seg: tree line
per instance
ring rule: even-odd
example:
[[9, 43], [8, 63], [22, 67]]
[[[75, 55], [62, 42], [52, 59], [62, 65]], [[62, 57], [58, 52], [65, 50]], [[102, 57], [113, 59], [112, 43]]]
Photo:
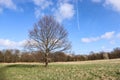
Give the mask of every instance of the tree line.
[[[95, 52], [91, 52], [87, 55], [79, 55], [71, 54], [67, 54], [63, 52], [59, 52], [51, 53], [48, 55], [48, 61], [51, 62], [61, 62], [76, 61], [81, 61], [94, 60], [109, 59], [111, 59], [120, 58], [120, 48], [114, 48], [116, 49], [112, 49], [114, 50], [110, 52], [102, 52], [104, 51], [96, 53]], [[22, 62], [44, 62], [44, 58], [45, 56], [43, 52], [39, 51], [28, 52], [28, 51], [12, 50], [6, 49], [8, 50], [1, 50], [0, 53], [0, 62], [3, 63], [3, 62], [7, 63]]]

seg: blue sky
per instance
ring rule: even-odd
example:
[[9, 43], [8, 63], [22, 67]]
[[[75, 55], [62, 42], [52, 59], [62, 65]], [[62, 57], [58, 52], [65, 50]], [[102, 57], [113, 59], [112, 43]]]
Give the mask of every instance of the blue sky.
[[101, 51], [111, 51], [113, 48], [120, 47], [120, 1], [118, 0], [0, 0], [0, 49], [12, 49], [16, 48], [21, 49], [25, 43], [28, 38], [28, 31], [32, 29], [35, 22], [36, 23], [42, 16], [47, 15], [53, 15], [56, 19], [59, 22], [64, 25], [65, 29], [67, 29], [67, 30], [69, 34], [69, 40], [71, 41], [72, 47], [71, 51], [76, 53], [77, 54], [86, 54], [92, 51], [96, 52]]

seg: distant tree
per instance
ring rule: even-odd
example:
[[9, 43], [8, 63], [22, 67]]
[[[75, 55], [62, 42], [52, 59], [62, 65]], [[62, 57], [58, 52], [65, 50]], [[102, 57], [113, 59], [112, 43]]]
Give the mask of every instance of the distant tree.
[[67, 57], [67, 61], [74, 61], [74, 56], [68, 55]]
[[83, 61], [88, 60], [88, 57], [85, 55], [80, 55], [80, 60]]
[[88, 56], [88, 60], [96, 60], [96, 55], [92, 50]]
[[108, 53], [104, 53], [103, 56], [104, 59], [109, 59], [109, 57]]
[[63, 62], [67, 61], [67, 55], [65, 53], [61, 52], [57, 52], [55, 53], [54, 54], [54, 61], [56, 62], [60, 61], [58, 62]]
[[4, 62], [8, 62], [8, 63], [12, 62], [12, 51], [10, 50], [5, 50], [4, 57]]
[[27, 53], [29, 52], [23, 52], [21, 55], [21, 62], [30, 62], [30, 55], [32, 55]]
[[46, 68], [48, 64], [48, 56], [51, 52], [55, 52], [59, 51], [59, 52], [68, 50], [68, 48], [69, 50], [71, 46], [69, 42], [67, 37], [68, 35], [67, 31], [65, 30], [63, 26], [54, 19], [54, 17], [50, 16], [45, 16], [39, 20], [38, 23], [35, 24], [33, 30], [32, 29], [29, 33], [29, 37], [30, 39], [28, 40], [27, 47], [32, 49], [35, 50], [39, 50], [43, 52], [44, 54], [45, 64]]
[[4, 57], [2, 51], [0, 51], [0, 62], [3, 62], [4, 61]]
[[110, 57], [111, 59], [116, 58], [120, 58], [120, 48], [116, 48], [111, 52]]
[[15, 49], [15, 50], [12, 51], [12, 62], [19, 62], [20, 60], [20, 51]]
[[32, 55], [34, 58], [35, 62], [44, 62], [43, 56], [44, 57], [42, 52], [40, 51], [34, 51], [33, 53], [32, 51]]

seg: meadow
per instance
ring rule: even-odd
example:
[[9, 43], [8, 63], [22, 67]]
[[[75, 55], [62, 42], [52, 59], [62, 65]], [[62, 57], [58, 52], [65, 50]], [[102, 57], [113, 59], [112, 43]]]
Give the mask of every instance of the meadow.
[[112, 60], [104, 60], [88, 61], [71, 62], [62, 62], [50, 63], [47, 68], [45, 68], [43, 63], [0, 63], [0, 80], [120, 80], [120, 59], [114, 59]]

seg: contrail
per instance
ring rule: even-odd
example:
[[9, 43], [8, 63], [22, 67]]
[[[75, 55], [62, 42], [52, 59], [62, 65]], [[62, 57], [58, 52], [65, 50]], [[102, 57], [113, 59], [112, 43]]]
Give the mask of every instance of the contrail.
[[79, 13], [78, 9], [79, 11], [78, 6], [78, 0], [76, 0], [76, 6], [77, 12], [76, 10], [77, 14], [77, 17], [76, 15], [77, 19], [77, 24], [78, 30], [80, 30], [80, 26], [79, 19]]

